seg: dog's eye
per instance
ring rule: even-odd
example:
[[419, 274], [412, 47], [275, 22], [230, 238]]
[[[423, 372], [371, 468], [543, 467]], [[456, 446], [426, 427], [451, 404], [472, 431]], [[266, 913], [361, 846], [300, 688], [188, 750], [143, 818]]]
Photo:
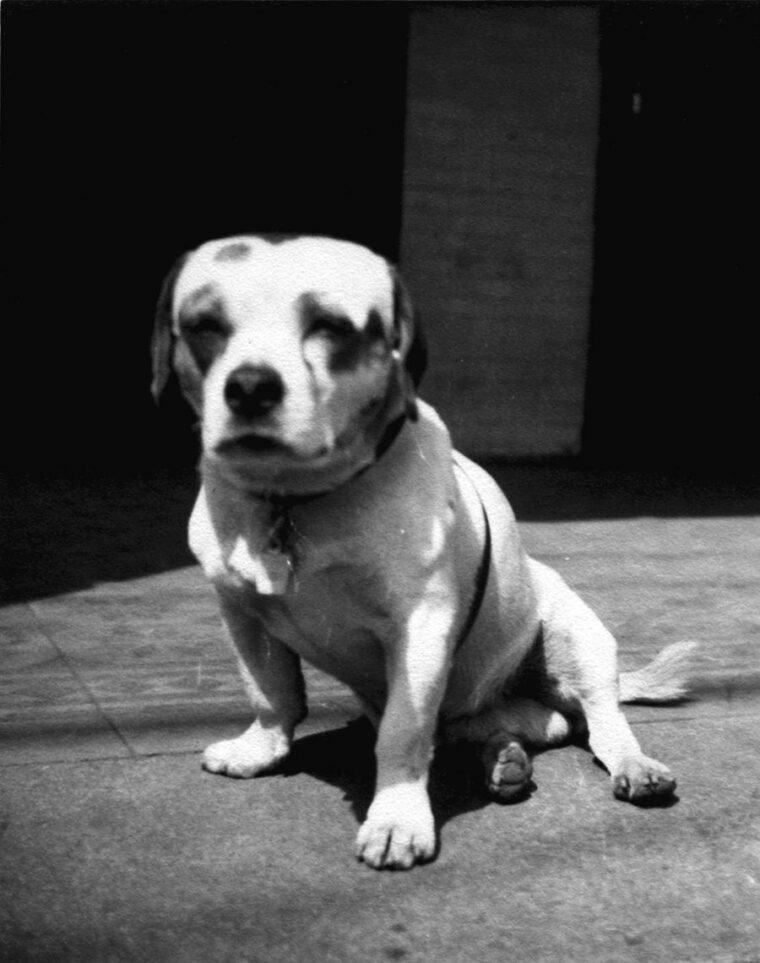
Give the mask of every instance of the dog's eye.
[[348, 318], [342, 315], [324, 313], [316, 316], [311, 320], [308, 333], [311, 335], [323, 335], [331, 339], [338, 340], [342, 340], [352, 335], [355, 331], [354, 325]]
[[202, 373], [206, 372], [216, 357], [222, 352], [226, 339], [230, 332], [230, 328], [224, 319], [211, 312], [200, 312], [181, 319], [181, 330], [185, 342], [199, 369]]
[[227, 328], [221, 319], [213, 314], [205, 313], [188, 318], [183, 324], [183, 328], [185, 332], [191, 335], [203, 335], [208, 334], [219, 335], [223, 335], [227, 333]]

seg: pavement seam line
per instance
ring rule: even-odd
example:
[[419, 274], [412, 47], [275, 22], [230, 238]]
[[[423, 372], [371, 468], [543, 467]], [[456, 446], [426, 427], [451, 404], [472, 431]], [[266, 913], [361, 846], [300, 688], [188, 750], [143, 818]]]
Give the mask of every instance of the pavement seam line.
[[49, 631], [43, 617], [38, 611], [34, 602], [26, 603], [36, 622], [41, 632], [51, 645], [72, 677], [82, 689], [104, 722], [126, 749], [131, 758], [139, 758], [139, 755], [131, 745], [118, 726], [101, 704], [87, 682], [77, 670], [73, 662], [67, 654], [57, 643], [54, 637]]

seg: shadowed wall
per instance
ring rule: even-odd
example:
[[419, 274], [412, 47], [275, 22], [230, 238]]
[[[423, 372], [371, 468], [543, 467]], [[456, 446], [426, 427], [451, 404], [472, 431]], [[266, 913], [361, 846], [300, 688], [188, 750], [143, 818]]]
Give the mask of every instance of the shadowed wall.
[[402, 266], [411, 279], [431, 340], [431, 363], [423, 390], [445, 417], [458, 444], [474, 455], [549, 455], [578, 452], [583, 415], [589, 304], [592, 272], [593, 206], [598, 117], [597, 12], [591, 8], [503, 5], [481, 8], [432, 4], [415, 8], [411, 16], [402, 247]]

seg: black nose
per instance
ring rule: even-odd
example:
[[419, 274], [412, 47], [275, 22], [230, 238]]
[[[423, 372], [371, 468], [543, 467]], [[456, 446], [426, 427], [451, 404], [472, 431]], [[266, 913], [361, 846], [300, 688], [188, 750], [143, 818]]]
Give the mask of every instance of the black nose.
[[267, 414], [282, 401], [284, 394], [284, 386], [281, 378], [277, 371], [266, 366], [242, 365], [230, 373], [225, 384], [224, 392], [225, 400], [229, 408], [235, 414], [248, 420]]

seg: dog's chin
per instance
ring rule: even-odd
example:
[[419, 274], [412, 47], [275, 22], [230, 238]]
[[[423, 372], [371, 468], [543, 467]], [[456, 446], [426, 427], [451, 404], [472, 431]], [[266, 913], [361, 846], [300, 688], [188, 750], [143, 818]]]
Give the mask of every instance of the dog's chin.
[[372, 462], [374, 451], [370, 441], [361, 435], [313, 448], [292, 444], [274, 437], [252, 433], [248, 433], [223, 440], [203, 455], [237, 484], [252, 491], [286, 497], [326, 493], [340, 486]]

